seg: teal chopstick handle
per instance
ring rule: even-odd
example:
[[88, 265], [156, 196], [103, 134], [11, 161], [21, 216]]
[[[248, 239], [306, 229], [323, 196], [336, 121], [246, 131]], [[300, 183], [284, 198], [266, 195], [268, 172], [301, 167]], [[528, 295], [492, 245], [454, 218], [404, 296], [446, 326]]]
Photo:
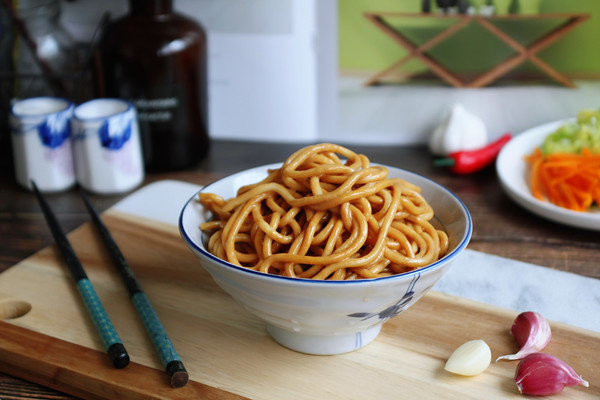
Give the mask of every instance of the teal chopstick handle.
[[163, 366], [169, 374], [171, 381], [172, 387], [182, 387], [188, 382], [188, 374], [180, 358], [145, 293], [140, 291], [133, 294], [131, 298], [133, 303], [137, 310], [156, 350]]
[[111, 359], [115, 367], [120, 368], [124, 368], [129, 362], [129, 357], [123, 345], [121, 340], [101, 302], [89, 279], [84, 278], [77, 281], [77, 287], [81, 297], [105, 348]]

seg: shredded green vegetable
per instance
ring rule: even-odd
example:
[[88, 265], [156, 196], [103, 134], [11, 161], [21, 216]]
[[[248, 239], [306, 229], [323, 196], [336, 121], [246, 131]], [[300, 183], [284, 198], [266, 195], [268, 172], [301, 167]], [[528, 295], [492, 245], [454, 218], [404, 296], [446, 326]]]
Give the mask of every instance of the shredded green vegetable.
[[566, 123], [550, 134], [546, 138], [541, 146], [541, 150], [543, 154], [565, 153], [571, 153], [580, 154], [583, 148], [587, 148], [593, 153], [600, 153], [600, 111], [586, 109], [579, 112], [575, 121]]

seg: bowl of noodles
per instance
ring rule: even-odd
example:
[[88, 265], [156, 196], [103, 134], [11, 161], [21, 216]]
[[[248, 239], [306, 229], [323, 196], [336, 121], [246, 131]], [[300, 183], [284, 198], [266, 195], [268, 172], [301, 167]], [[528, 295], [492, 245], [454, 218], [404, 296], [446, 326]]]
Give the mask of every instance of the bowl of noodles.
[[247, 310], [265, 321], [267, 331], [276, 342], [293, 350], [310, 354], [329, 355], [349, 352], [365, 346], [376, 338], [384, 322], [398, 315], [415, 303], [441, 278], [458, 254], [468, 245], [472, 232], [471, 217], [465, 205], [452, 193], [440, 185], [424, 177], [405, 170], [370, 163], [367, 157], [335, 144], [323, 143], [300, 149], [281, 164], [266, 165], [236, 173], [206, 186], [187, 201], [180, 214], [179, 227], [182, 238], [217, 284]]

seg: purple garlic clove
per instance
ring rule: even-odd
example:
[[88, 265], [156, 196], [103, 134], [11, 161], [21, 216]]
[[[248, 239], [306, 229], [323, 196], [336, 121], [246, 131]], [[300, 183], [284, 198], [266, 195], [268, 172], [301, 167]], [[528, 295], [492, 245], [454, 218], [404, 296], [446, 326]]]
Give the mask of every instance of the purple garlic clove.
[[550, 342], [551, 336], [551, 330], [547, 321], [537, 312], [528, 311], [520, 314], [515, 319], [511, 329], [512, 334], [520, 348], [516, 354], [501, 356], [495, 361], [502, 360], [516, 360], [521, 359], [529, 354], [535, 353], [541, 351]]
[[561, 360], [551, 355], [543, 353], [535, 353], [525, 356], [519, 363], [515, 375], [515, 381], [521, 394], [529, 395], [544, 396], [556, 394], [562, 391], [565, 386], [572, 386], [581, 385], [587, 387], [589, 386], [588, 382], [582, 379], [571, 367]]

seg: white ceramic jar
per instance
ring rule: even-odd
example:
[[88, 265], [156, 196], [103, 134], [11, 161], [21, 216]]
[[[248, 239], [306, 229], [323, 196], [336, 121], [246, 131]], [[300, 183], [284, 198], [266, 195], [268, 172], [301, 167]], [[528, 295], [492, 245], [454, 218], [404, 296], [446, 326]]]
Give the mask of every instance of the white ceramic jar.
[[100, 194], [109, 194], [126, 192], [140, 185], [144, 178], [144, 167], [139, 129], [136, 110], [131, 103], [120, 99], [102, 98], [88, 101], [76, 107], [74, 111], [71, 123], [73, 134], [73, 148], [77, 181], [84, 189]]
[[9, 117], [10, 122], [16, 180], [23, 187], [31, 189], [30, 183], [32, 179], [41, 191], [51, 192], [65, 190], [75, 185], [76, 181], [73, 164], [71, 141], [70, 119], [73, 112], [73, 104], [65, 99], [53, 97], [36, 97], [17, 101], [12, 105]]

